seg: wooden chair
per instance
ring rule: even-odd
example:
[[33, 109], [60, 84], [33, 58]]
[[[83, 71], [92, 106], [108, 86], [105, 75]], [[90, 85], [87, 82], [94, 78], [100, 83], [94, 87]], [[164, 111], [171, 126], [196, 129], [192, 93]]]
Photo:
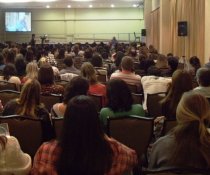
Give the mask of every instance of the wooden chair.
[[161, 116], [162, 114], [162, 107], [160, 102], [166, 95], [166, 93], [165, 92], [161, 92], [159, 93], [151, 94], [147, 94], [147, 106], [148, 114], [150, 117], [154, 117]]
[[203, 169], [193, 168], [189, 168], [185, 167], [187, 168], [171, 168], [160, 170], [149, 170], [143, 171], [142, 175], [181, 175], [179, 174], [184, 175], [210, 175], [210, 169]]
[[0, 81], [0, 90], [11, 90], [18, 91], [19, 90], [16, 84], [5, 81]]
[[142, 105], [144, 97], [144, 95], [142, 94], [131, 93], [133, 100], [133, 104], [141, 104]]
[[12, 90], [1, 90], [0, 93], [0, 99], [2, 102], [3, 106], [5, 106], [7, 102], [13, 99], [15, 99], [19, 97], [20, 96], [20, 92]]
[[[118, 117], [116, 118], [108, 117], [107, 122], [107, 131], [108, 135], [112, 137], [131, 148], [135, 150], [136, 150], [139, 160], [140, 160], [143, 155], [147, 152], [147, 148], [149, 144], [153, 134], [153, 123], [154, 123], [153, 119], [149, 118], [146, 118], [132, 115], [130, 116]], [[137, 167], [140, 168], [140, 167], [141, 166]], [[140, 171], [139, 169], [138, 172]]]
[[63, 124], [64, 118], [54, 118], [52, 119], [55, 131], [56, 137], [58, 140], [60, 138], [63, 126]]
[[55, 103], [59, 103], [62, 102], [63, 96], [60, 94], [41, 94], [41, 102], [44, 103], [44, 104], [46, 108], [46, 110], [47, 108], [50, 113], [51, 109]]
[[16, 115], [12, 115], [10, 116], [1, 116], [0, 119], [0, 123], [8, 123], [9, 128], [9, 132], [11, 136], [13, 136], [17, 138], [23, 151], [23, 152], [27, 153], [33, 158], [37, 150], [42, 143], [42, 128], [41, 119], [33, 119], [28, 117]]
[[92, 94], [87, 95], [93, 100], [96, 106], [98, 112], [100, 112], [101, 108], [102, 110], [103, 104], [103, 99], [104, 97], [102, 95]]
[[107, 83], [107, 76], [105, 75], [99, 74], [95, 75], [97, 76], [97, 80], [102, 83], [105, 84]]
[[165, 135], [172, 129], [177, 125], [177, 121], [175, 120], [165, 120], [163, 125], [163, 129], [162, 134]]
[[60, 85], [64, 87], [64, 90], [69, 81], [63, 80], [56, 80], [55, 83], [56, 85]]

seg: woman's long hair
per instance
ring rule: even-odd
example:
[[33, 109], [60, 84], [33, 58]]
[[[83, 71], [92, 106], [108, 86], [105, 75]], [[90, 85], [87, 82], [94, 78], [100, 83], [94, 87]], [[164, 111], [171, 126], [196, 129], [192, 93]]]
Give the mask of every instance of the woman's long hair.
[[113, 110], [115, 112], [123, 111], [127, 111], [131, 110], [133, 102], [133, 101], [132, 97], [131, 92], [128, 86], [123, 80], [119, 79], [112, 79], [108, 82], [107, 87], [107, 92], [108, 104], [107, 106]]
[[193, 89], [192, 80], [192, 78], [188, 72], [181, 70], [177, 70], [173, 73], [172, 78], [172, 83], [165, 98], [160, 102], [163, 104], [169, 103], [168, 107], [170, 112], [171, 110], [171, 114], [175, 115], [170, 117], [175, 117], [176, 115], [176, 109], [179, 102], [184, 92], [185, 92], [189, 91]]
[[81, 75], [87, 79], [91, 85], [96, 84], [97, 82], [97, 78], [95, 70], [92, 64], [88, 62], [86, 62], [82, 64], [81, 69]]
[[4, 150], [6, 146], [7, 140], [6, 136], [0, 136], [0, 142], [1, 150]]
[[61, 152], [59, 158], [57, 162], [57, 170], [58, 174], [65, 175], [103, 175], [107, 173], [110, 169], [112, 164], [112, 159], [113, 153], [111, 148], [109, 144], [105, 139], [104, 134], [101, 127], [95, 104], [88, 96], [80, 95], [82, 96], [77, 96], [72, 99], [68, 103], [66, 111], [64, 115], [64, 122], [62, 136], [60, 142]]
[[19, 103], [20, 107], [17, 112], [18, 115], [24, 115], [34, 117], [36, 117], [35, 110], [40, 104], [40, 90], [41, 88], [39, 82], [35, 79], [31, 79], [27, 80], [22, 89], [21, 92], [20, 96], [18, 100], [18, 105]]
[[[184, 93], [184, 94], [177, 108], [176, 115], [177, 113], [177, 120], [178, 124], [176, 128], [174, 129], [173, 134], [174, 132], [176, 143], [175, 141], [174, 150], [172, 156], [172, 161], [177, 165], [182, 166], [187, 164], [193, 167], [201, 168], [210, 167], [210, 133], [208, 132], [206, 124], [209, 124], [210, 120], [210, 107], [209, 103], [205, 97], [192, 91]], [[200, 161], [200, 166], [204, 167], [199, 167], [198, 163], [200, 159], [204, 162]]]

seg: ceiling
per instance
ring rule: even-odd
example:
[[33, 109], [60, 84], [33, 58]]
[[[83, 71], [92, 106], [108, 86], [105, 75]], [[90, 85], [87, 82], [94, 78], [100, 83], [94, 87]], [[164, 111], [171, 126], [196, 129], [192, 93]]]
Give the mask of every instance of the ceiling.
[[4, 9], [6, 8], [7, 9], [28, 8], [132, 8], [136, 7], [139, 8], [143, 8], [144, 0], [0, 0], [0, 8]]

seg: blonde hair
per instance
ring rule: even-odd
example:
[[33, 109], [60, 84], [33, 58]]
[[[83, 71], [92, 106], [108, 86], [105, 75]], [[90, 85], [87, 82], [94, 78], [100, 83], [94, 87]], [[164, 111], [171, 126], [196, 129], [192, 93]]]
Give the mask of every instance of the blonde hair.
[[83, 63], [81, 67], [81, 75], [87, 79], [88, 80], [90, 84], [94, 84], [97, 83], [97, 78], [94, 67], [93, 66], [91, 63], [85, 62], [87, 63]]
[[36, 63], [32, 62], [31, 62], [27, 64], [26, 69], [26, 73], [27, 73], [26, 77], [32, 79], [37, 79], [38, 77], [38, 65]]
[[17, 101], [20, 106], [20, 107], [17, 112], [18, 115], [24, 115], [34, 117], [36, 117], [36, 113], [35, 111], [38, 106], [41, 106], [40, 101], [40, 93], [41, 89], [40, 84], [36, 79], [31, 79], [27, 80], [22, 89], [21, 92], [19, 99]]
[[[194, 152], [200, 152], [208, 165], [209, 167], [210, 165], [210, 134], [207, 129], [206, 124], [210, 122], [210, 106], [208, 100], [203, 96], [195, 92], [191, 91], [189, 92], [185, 92], [182, 97], [178, 105], [177, 109], [176, 114], [178, 125], [175, 129], [174, 131], [177, 142], [177, 144], [175, 148], [177, 152], [181, 150], [186, 152], [190, 150], [194, 150]], [[185, 144], [183, 143], [179, 145], [180, 142], [184, 141], [185, 139]]]

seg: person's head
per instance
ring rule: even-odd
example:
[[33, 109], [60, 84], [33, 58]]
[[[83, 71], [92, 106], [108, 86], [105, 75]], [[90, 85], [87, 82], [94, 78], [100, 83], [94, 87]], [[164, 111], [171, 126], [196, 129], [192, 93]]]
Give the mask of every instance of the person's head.
[[34, 117], [36, 116], [35, 112], [36, 106], [37, 108], [40, 104], [40, 93], [41, 89], [40, 84], [36, 79], [30, 79], [28, 80], [27, 80], [21, 90], [21, 92], [20, 96], [18, 100], [19, 105], [20, 103], [20, 108], [18, 109], [17, 114], [21, 115], [25, 115]]
[[2, 53], [0, 53], [0, 65], [4, 65], [4, 58]]
[[[210, 135], [207, 129], [206, 123], [210, 123], [210, 106], [208, 100], [203, 96], [193, 91], [188, 92], [184, 93], [177, 107], [176, 116], [178, 125], [177, 126], [174, 130], [177, 145], [176, 143], [175, 149], [176, 153], [174, 153], [175, 155], [178, 151], [180, 157], [176, 156], [174, 159], [180, 163], [183, 163], [187, 158], [189, 162], [190, 161], [194, 158], [198, 158], [198, 155], [202, 154], [202, 156], [204, 160], [208, 167], [209, 167], [210, 163]], [[193, 158], [192, 157], [188, 158], [184, 157], [187, 156], [194, 154]]]
[[123, 56], [124, 58], [124, 53], [120, 51], [118, 51], [115, 56], [115, 63], [116, 67], [119, 67], [121, 63]]
[[91, 47], [87, 47], [89, 48], [86, 48], [84, 53], [84, 57], [86, 60], [90, 60], [92, 58], [93, 54], [93, 49]]
[[155, 66], [150, 66], [147, 71], [147, 75], [160, 76], [161, 74], [161, 70]]
[[5, 80], [10, 80], [8, 79], [12, 76], [15, 76], [16, 74], [16, 69], [14, 64], [9, 63], [7, 64], [6, 64], [3, 70], [3, 75]]
[[133, 102], [131, 94], [131, 92], [128, 86], [123, 80], [119, 79], [112, 79], [108, 82], [107, 86], [107, 90], [108, 106], [110, 108], [114, 111], [129, 111], [131, 108]]
[[11, 49], [10, 49], [7, 54], [5, 58], [5, 62], [6, 64], [9, 63], [13, 63], [14, 65], [15, 59], [15, 52]]
[[91, 60], [91, 64], [95, 67], [102, 67], [103, 66], [103, 62], [102, 57], [98, 54], [94, 54]]
[[134, 62], [132, 58], [128, 56], [125, 56], [122, 58], [121, 65], [122, 70], [129, 71], [129, 72], [133, 72], [134, 68]]
[[34, 54], [32, 50], [31, 49], [27, 50], [25, 57], [26, 61], [26, 62], [30, 62], [34, 60]]
[[43, 83], [44, 84], [54, 84], [54, 75], [52, 67], [49, 63], [43, 63], [40, 68], [38, 72], [38, 80], [42, 86]]
[[73, 61], [71, 56], [69, 55], [67, 55], [64, 60], [64, 64], [68, 67], [74, 66], [73, 65]]
[[33, 62], [31, 62], [27, 64], [26, 69], [27, 78], [36, 79], [38, 78], [38, 68], [37, 63]]
[[178, 59], [175, 57], [172, 56], [168, 57], [168, 64], [169, 66], [173, 73], [177, 68], [178, 66]]
[[25, 75], [26, 65], [24, 58], [22, 54], [17, 54], [15, 60], [15, 65], [17, 73], [18, 76], [22, 76]]
[[32, 38], [35, 38], [35, 34], [32, 34]]
[[196, 77], [197, 81], [200, 86], [206, 87], [210, 86], [210, 69], [206, 68], [202, 67], [204, 68], [199, 68], [196, 73]]
[[167, 57], [165, 55], [159, 54], [157, 58], [156, 67], [159, 68], [168, 68], [168, 64]]
[[112, 150], [109, 144], [105, 139], [103, 131], [101, 127], [96, 107], [94, 103], [90, 97], [83, 95], [75, 97], [68, 102], [66, 110], [64, 115], [63, 130], [61, 135], [61, 139], [59, 143], [61, 148], [61, 152], [59, 158], [57, 162], [57, 170], [58, 174], [76, 174], [80, 175], [84, 174], [89, 175], [101, 175], [105, 174], [110, 170], [112, 163]]
[[189, 64], [190, 62], [191, 66], [195, 68], [195, 74], [198, 68], [199, 69], [201, 67], [200, 60], [197, 56], [194, 56], [189, 59]]
[[65, 89], [63, 103], [66, 104], [67, 104], [70, 99], [76, 96], [81, 95], [87, 95], [88, 89], [89, 89], [89, 85], [88, 81], [84, 78], [80, 76], [77, 76], [75, 77], [67, 84]]
[[96, 75], [95, 70], [92, 64], [88, 62], [86, 62], [82, 64], [81, 69], [81, 75], [87, 79], [88, 80], [90, 84], [95, 84], [97, 82], [97, 78]]
[[169, 103], [169, 108], [171, 112], [174, 116], [169, 116], [172, 118], [174, 118], [176, 114], [176, 109], [179, 102], [184, 92], [187, 92], [193, 89], [192, 78], [189, 72], [181, 70], [177, 70], [173, 73], [172, 78], [172, 82], [169, 88], [168, 92], [166, 96], [163, 100], [162, 102], [165, 103]]

